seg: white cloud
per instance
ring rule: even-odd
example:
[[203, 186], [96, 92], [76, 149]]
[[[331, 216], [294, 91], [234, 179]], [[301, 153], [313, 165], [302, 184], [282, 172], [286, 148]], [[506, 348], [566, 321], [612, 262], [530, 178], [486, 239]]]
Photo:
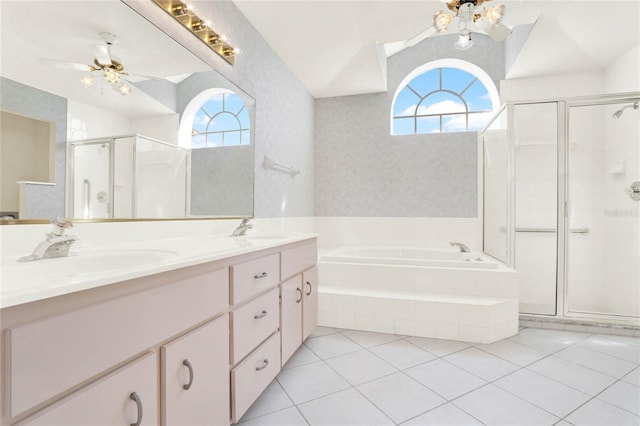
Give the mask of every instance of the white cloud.
[[[464, 131], [467, 129], [466, 122], [466, 116], [461, 114], [456, 116], [444, 117], [443, 122], [443, 131]], [[485, 126], [494, 113], [490, 112], [486, 113], [470, 114], [469, 117], [469, 129], [479, 129]]]
[[[452, 113], [461, 112], [466, 112], [465, 107], [463, 103], [450, 100], [446, 100], [429, 105], [421, 104], [418, 108], [417, 115], [438, 114]], [[412, 105], [401, 112], [400, 116], [410, 116], [416, 114], [416, 105]]]

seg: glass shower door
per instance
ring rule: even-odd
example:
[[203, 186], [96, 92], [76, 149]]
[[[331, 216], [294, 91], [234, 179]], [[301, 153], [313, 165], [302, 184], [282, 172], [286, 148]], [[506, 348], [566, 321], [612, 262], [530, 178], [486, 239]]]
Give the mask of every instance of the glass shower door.
[[640, 318], [640, 202], [633, 199], [630, 189], [633, 183], [640, 180], [640, 111], [625, 107], [622, 114], [614, 114], [624, 106], [633, 105], [632, 101], [600, 105], [578, 105], [569, 107], [568, 120], [569, 127], [568, 148], [568, 186], [567, 251], [566, 260], [567, 280], [565, 314], [586, 314], [633, 318]]
[[111, 183], [111, 154], [111, 144], [107, 142], [72, 144], [72, 151], [73, 173], [72, 179], [73, 189], [73, 218], [99, 219], [112, 217], [112, 207], [110, 191]]
[[554, 102], [530, 104], [517, 104], [513, 106], [512, 127], [515, 179], [515, 214], [514, 267], [519, 273], [520, 313], [548, 315], [556, 315], [557, 287], [557, 219], [558, 123], [558, 104]]

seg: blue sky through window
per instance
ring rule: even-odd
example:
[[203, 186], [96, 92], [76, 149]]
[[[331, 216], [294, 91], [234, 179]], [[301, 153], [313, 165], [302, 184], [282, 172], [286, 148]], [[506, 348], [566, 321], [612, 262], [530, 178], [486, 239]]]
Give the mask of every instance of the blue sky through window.
[[234, 93], [226, 92], [214, 95], [208, 98], [202, 105], [195, 115], [192, 127], [192, 148], [202, 148], [241, 145], [250, 145], [250, 125], [249, 114], [242, 99]]
[[392, 135], [398, 135], [477, 130], [482, 129], [492, 115], [492, 101], [488, 90], [476, 76], [464, 70], [456, 68], [443, 67], [429, 70], [415, 77], [400, 90], [395, 99], [393, 106]]

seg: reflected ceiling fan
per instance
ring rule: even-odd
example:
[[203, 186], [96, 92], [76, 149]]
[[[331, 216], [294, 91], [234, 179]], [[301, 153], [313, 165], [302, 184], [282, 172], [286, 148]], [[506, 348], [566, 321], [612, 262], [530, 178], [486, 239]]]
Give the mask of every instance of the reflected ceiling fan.
[[454, 18], [458, 19], [458, 39], [454, 44], [455, 49], [466, 50], [472, 46], [471, 33], [476, 32], [484, 33], [488, 35], [496, 41], [504, 41], [512, 32], [508, 27], [502, 24], [505, 8], [504, 4], [500, 4], [493, 6], [479, 7], [484, 3], [492, 0], [453, 0], [449, 1], [443, 0], [450, 12], [441, 10], [434, 14], [433, 19], [433, 25], [410, 39], [404, 42], [404, 47], [409, 47], [413, 46], [434, 34], [445, 32], [453, 22]]
[[93, 63], [89, 65], [45, 58], [39, 59], [43, 62], [61, 68], [73, 70], [89, 72], [89, 74], [85, 74], [80, 77], [82, 84], [89, 89], [97, 83], [94, 73], [101, 72], [104, 80], [111, 85], [112, 89], [125, 96], [131, 93], [132, 87], [124, 82], [129, 76], [141, 77], [147, 79], [160, 79], [162, 78], [135, 74], [130, 74], [124, 70], [124, 66], [120, 60], [111, 54], [111, 47], [116, 44], [118, 40], [115, 35], [107, 32], [101, 32], [100, 37], [104, 40], [104, 44], [95, 44], [91, 46], [92, 51], [94, 58]]

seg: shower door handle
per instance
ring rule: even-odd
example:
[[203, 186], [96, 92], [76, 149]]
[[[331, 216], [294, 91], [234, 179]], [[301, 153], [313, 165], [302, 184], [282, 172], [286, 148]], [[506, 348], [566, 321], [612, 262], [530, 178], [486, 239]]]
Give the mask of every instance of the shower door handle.
[[91, 183], [89, 179], [85, 178], [83, 182], [84, 182], [86, 199], [85, 205], [86, 203], [86, 208], [87, 218], [89, 217], [91, 200]]

